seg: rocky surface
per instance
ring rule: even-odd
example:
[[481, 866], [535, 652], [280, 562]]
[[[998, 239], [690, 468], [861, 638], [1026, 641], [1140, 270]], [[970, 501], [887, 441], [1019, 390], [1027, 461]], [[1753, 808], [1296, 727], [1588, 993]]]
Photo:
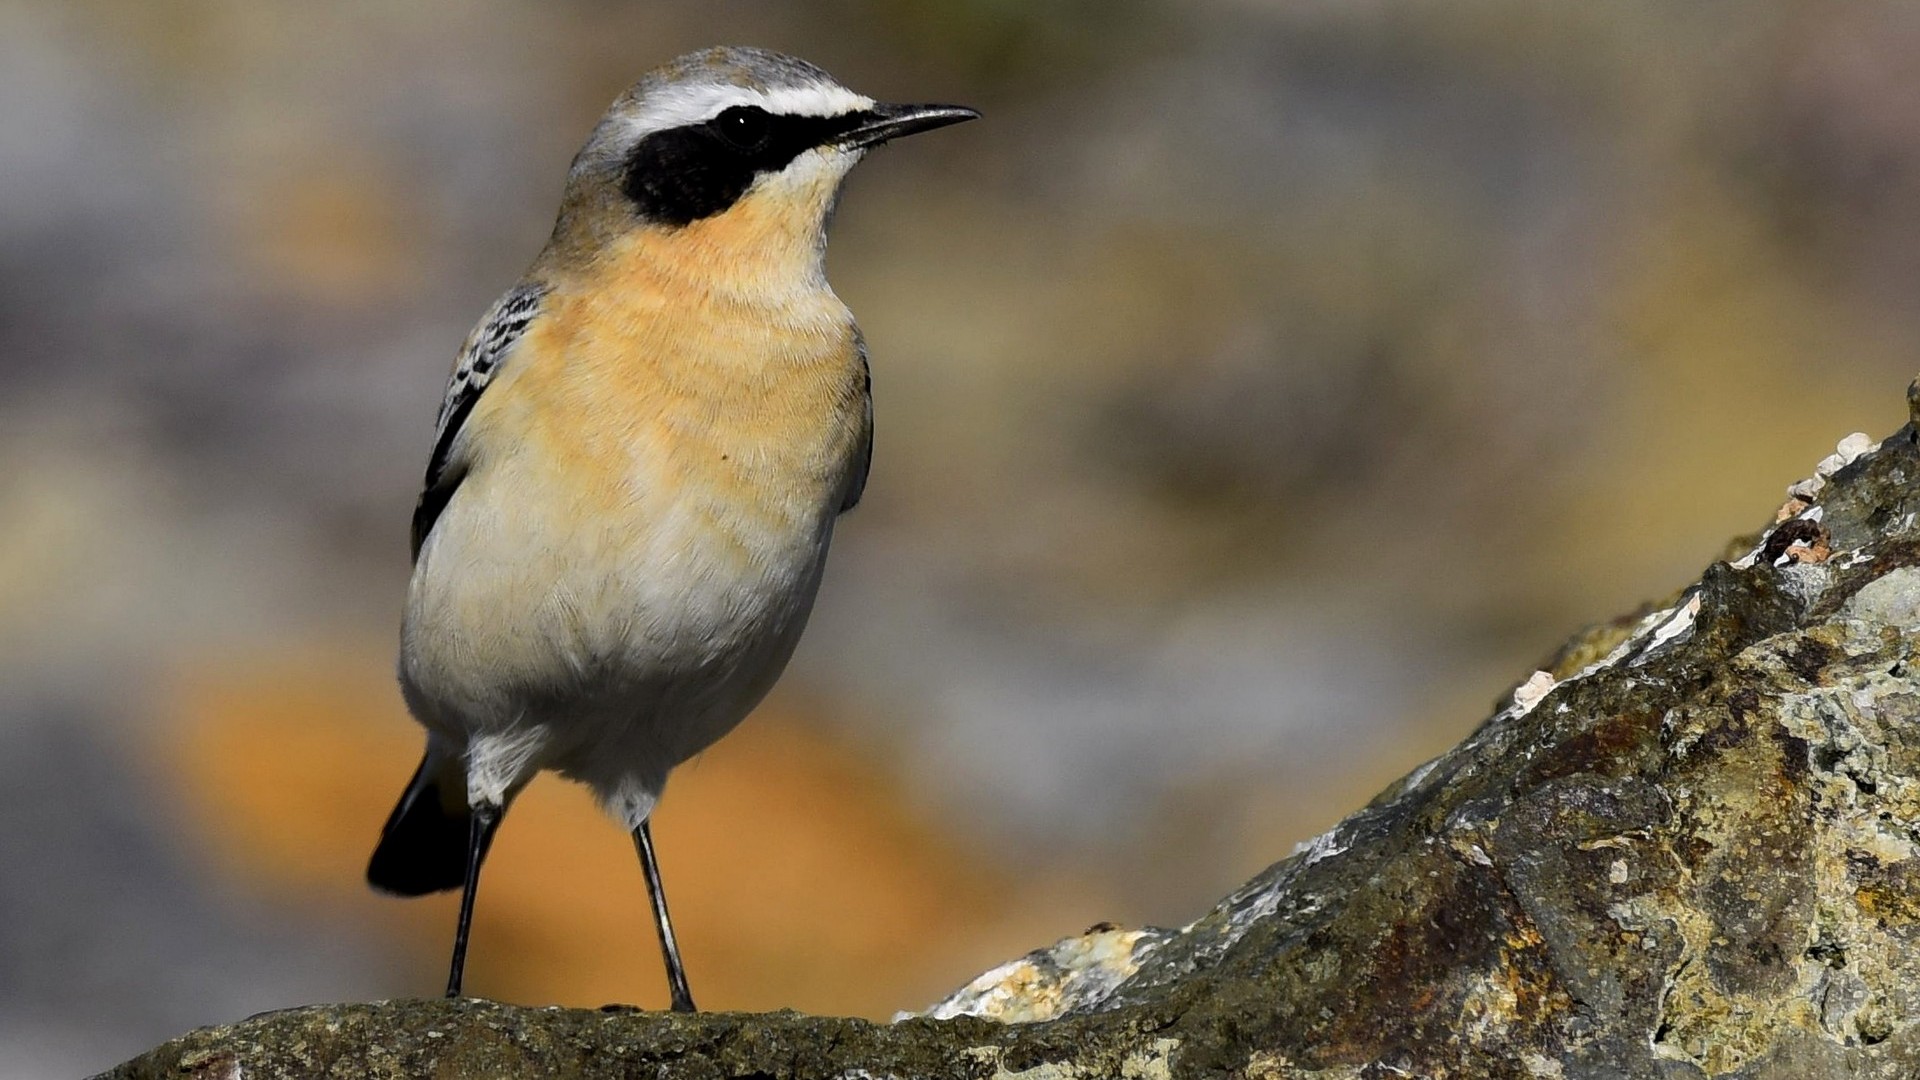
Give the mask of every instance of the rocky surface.
[[106, 1074], [112, 1077], [646, 1076], [651, 1078], [1122, 1077], [1374, 1078], [1379, 1077], [1909, 1077], [1920, 1073], [1920, 895], [1920, 452], [1912, 423], [1879, 445], [1855, 435], [1793, 491], [1772, 525], [1665, 604], [1577, 636], [1470, 737], [1180, 930], [1094, 930], [988, 972], [927, 1013], [887, 1025], [793, 1014], [679, 1016], [432, 1001], [316, 1006], [188, 1034]]

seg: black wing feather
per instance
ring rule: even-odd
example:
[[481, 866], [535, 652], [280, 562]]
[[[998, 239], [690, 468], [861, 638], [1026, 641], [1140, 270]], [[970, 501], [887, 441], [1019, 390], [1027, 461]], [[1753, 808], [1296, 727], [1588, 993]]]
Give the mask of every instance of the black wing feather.
[[507, 355], [538, 314], [542, 300], [550, 290], [543, 284], [523, 281], [500, 298], [470, 334], [459, 355], [440, 408], [435, 442], [413, 517], [411, 535], [412, 557], [417, 560], [424, 542], [465, 475], [466, 465], [455, 457], [455, 447], [466, 420]]
[[854, 508], [860, 502], [870, 472], [873, 444], [873, 415], [870, 368], [864, 339], [856, 332], [855, 343], [860, 357], [862, 372], [862, 400], [864, 412], [860, 437], [861, 443], [851, 471], [848, 488], [839, 508], [841, 514]]

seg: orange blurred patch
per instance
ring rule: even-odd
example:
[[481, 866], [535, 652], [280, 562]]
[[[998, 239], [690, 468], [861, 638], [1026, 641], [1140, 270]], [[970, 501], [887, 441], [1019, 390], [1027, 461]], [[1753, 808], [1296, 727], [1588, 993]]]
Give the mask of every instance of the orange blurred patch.
[[[902, 788], [875, 762], [769, 705], [709, 753], [678, 770], [655, 824], [663, 870], [697, 999], [712, 1009], [802, 1008], [814, 1012], [883, 1016], [930, 1002], [981, 969], [1073, 929], [1099, 906], [1073, 883], [1018, 883], [912, 813]], [[373, 895], [361, 881], [365, 859], [421, 748], [384, 668], [363, 655], [315, 650], [311, 655], [208, 664], [179, 678], [172, 699], [178, 734], [160, 751], [171, 755], [183, 805], [236, 878], [303, 902], [343, 906], [392, 926], [417, 954], [420, 994], [437, 988], [455, 917], [455, 894], [406, 903]], [[578, 787], [543, 777], [512, 807], [489, 860], [477, 905], [468, 990], [520, 1002], [593, 1005], [616, 1000], [664, 1007], [665, 983], [638, 865], [627, 837]]]
[[323, 303], [364, 303], [405, 291], [418, 273], [419, 217], [417, 210], [407, 205], [407, 189], [377, 162], [355, 158], [350, 147], [324, 144], [305, 148], [276, 167], [242, 172], [229, 179], [238, 187], [233, 197], [221, 201], [237, 257], [269, 284], [301, 300]]

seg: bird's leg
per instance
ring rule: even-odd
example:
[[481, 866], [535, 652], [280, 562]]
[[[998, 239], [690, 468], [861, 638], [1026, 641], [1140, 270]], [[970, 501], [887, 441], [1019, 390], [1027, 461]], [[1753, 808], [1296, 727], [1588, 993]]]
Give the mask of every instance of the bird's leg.
[[465, 879], [446, 993], [447, 998], [460, 998], [471, 921], [481, 866], [502, 816], [502, 807], [484, 804], [472, 808]]
[[633, 832], [634, 843], [642, 864], [652, 909], [663, 951], [673, 1012], [695, 1012], [696, 1007], [691, 996], [676, 940], [672, 928], [648, 822], [643, 821]]

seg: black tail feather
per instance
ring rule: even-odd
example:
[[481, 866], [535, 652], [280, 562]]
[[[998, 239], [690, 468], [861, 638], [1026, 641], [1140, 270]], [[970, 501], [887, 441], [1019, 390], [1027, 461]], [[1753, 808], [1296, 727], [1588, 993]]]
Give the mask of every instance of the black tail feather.
[[441, 789], [447, 778], [436, 773], [431, 752], [421, 763], [388, 820], [367, 867], [366, 880], [377, 890], [400, 896], [418, 896], [463, 886], [471, 816], [465, 805], [464, 793], [450, 805]]

